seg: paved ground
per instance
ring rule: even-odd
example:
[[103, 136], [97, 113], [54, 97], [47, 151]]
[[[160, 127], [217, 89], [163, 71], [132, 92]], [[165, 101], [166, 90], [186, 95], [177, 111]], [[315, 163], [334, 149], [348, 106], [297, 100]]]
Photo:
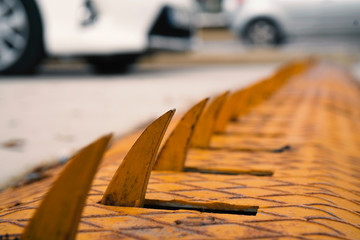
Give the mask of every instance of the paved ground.
[[254, 65], [245, 65], [175, 68], [141, 68], [128, 75], [100, 76], [77, 70], [59, 73], [53, 69], [45, 69], [42, 74], [35, 77], [21, 78], [1, 78], [0, 83], [0, 183], [2, 184], [21, 173], [43, 162], [56, 161], [60, 158], [66, 158], [69, 154], [93, 140], [102, 134], [109, 132], [114, 132], [118, 135], [126, 133], [158, 116], [171, 108], [177, 108], [180, 113], [184, 111], [192, 104], [204, 97], [230, 89], [239, 88], [270, 74], [276, 68], [277, 64], [258, 64]]
[[178, 113], [182, 112], [193, 103], [204, 97], [232, 88], [239, 88], [270, 74], [280, 63], [312, 55], [319, 56], [350, 65], [351, 70], [360, 80], [360, 45], [353, 39], [339, 39], [319, 38], [293, 39], [281, 49], [267, 49], [255, 50], [249, 49], [228, 34], [213, 33], [209, 31], [203, 37], [206, 41], [198, 42], [193, 53], [181, 54], [170, 57], [166, 54], [144, 59], [140, 67], [128, 75], [98, 76], [91, 73], [83, 63], [79, 62], [46, 65], [37, 76], [26, 78], [0, 78], [0, 187], [7, 181], [42, 162], [57, 161], [62, 158], [66, 159], [68, 155], [100, 135], [112, 131], [119, 135], [123, 134], [156, 117], [171, 108], [178, 108]]

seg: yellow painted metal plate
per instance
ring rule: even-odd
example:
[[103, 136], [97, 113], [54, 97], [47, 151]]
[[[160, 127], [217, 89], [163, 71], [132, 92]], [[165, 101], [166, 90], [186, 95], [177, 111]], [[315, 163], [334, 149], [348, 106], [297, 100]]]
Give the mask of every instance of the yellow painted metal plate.
[[[190, 172], [152, 172], [147, 190], [145, 203], [164, 202], [175, 202], [187, 205], [213, 205], [217, 203], [239, 206], [258, 206], [256, 217], [237, 214], [212, 213], [190, 210], [172, 210], [107, 206], [98, 203], [115, 172], [134, 140], [133, 136], [118, 141], [108, 152], [93, 182], [82, 217], [76, 239], [158, 239], [162, 238], [201, 239], [360, 239], [360, 86], [352, 81], [343, 69], [319, 63], [291, 77], [287, 83], [272, 96], [245, 115], [230, 123], [224, 134], [212, 136], [211, 144], [222, 144], [230, 141], [234, 149], [191, 149], [184, 166], [201, 168], [245, 170], [268, 170], [273, 172], [272, 176], [209, 174]], [[55, 168], [47, 179], [14, 189], [5, 190], [0, 195], [0, 233], [15, 237], [19, 236], [58, 172]], [[269, 151], [285, 145], [290, 146], [282, 151]]]

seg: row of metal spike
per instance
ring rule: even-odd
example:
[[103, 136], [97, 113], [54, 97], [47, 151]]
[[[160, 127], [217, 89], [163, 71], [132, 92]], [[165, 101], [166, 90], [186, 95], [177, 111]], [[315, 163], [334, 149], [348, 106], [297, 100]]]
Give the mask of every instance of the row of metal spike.
[[[291, 77], [302, 71], [310, 64], [309, 60], [285, 65], [272, 76], [251, 86], [231, 93], [227, 92], [220, 94], [207, 106], [208, 98], [201, 101], [191, 108], [178, 123], [158, 154], [159, 147], [169, 124], [176, 110], [170, 110], [149, 125], [140, 136], [124, 158], [108, 186], [101, 200], [101, 204], [132, 207], [143, 207], [144, 203], [146, 190], [150, 176], [152, 170], [164, 171], [183, 171], [187, 154], [189, 147], [208, 148], [213, 133], [224, 133], [229, 122], [245, 114], [265, 100], [277, 90]], [[94, 176], [112, 137], [112, 133], [102, 137], [84, 148], [71, 158], [62, 172], [46, 195], [25, 229], [21, 239], [75, 239], [82, 211]]]

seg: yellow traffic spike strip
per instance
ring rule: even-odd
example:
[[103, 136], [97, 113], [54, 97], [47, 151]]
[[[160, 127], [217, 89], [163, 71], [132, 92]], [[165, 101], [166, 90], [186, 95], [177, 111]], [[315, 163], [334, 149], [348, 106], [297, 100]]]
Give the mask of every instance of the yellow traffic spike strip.
[[209, 146], [211, 137], [213, 133], [218, 115], [222, 107], [225, 102], [229, 93], [228, 91], [221, 94], [214, 99], [204, 111], [201, 115], [197, 125], [195, 127], [193, 135], [190, 143], [191, 147], [202, 148], [206, 148]]
[[[256, 151], [235, 151], [208, 149], [190, 149], [185, 166], [204, 168], [211, 166], [232, 169], [270, 169], [274, 174], [270, 176], [234, 175], [185, 172], [153, 171], [149, 180], [144, 208], [113, 206], [104, 205], [99, 202], [120, 162], [138, 134], [134, 134], [118, 140], [107, 153], [90, 189], [76, 238], [80, 240], [87, 239], [266, 239], [287, 239], [306, 240], [329, 239], [355, 240], [360, 239], [360, 147], [360, 91], [359, 84], [352, 81], [345, 70], [334, 65], [311, 61], [303, 72], [299, 71], [302, 64], [293, 64], [286, 66], [284, 72], [289, 78], [285, 85], [260, 104], [253, 108], [245, 115], [241, 115], [237, 121], [230, 122], [225, 134], [231, 138], [235, 135], [240, 135], [249, 142], [239, 140], [237, 148], [246, 144], [255, 149], [275, 141], [289, 142], [290, 150], [276, 152]], [[25, 227], [42, 199], [57, 170], [45, 171], [50, 177], [13, 189], [8, 189], [0, 193], [0, 237], [5, 238], [19, 238]], [[243, 212], [234, 211], [246, 206]]]
[[[253, 151], [281, 152], [290, 148], [285, 140], [281, 139], [278, 140], [274, 139], [271, 143], [265, 138], [261, 138], [256, 137], [254, 138], [244, 137], [238, 134], [237, 135], [229, 136], [226, 132], [230, 120], [236, 121], [237, 118], [246, 115], [253, 109], [268, 99], [282, 86], [291, 78], [305, 70], [307, 65], [306, 62], [300, 62], [298, 63], [290, 64], [279, 69], [273, 76], [248, 87], [243, 90], [239, 90], [229, 97], [227, 102], [224, 105], [219, 114], [215, 127], [215, 134], [211, 139], [211, 147], [217, 149], [226, 149], [236, 151], [248, 151], [255, 152]], [[259, 174], [271, 174], [271, 171], [266, 170], [250, 170], [250, 173]], [[252, 145], [253, 140], [258, 143], [261, 141], [265, 143], [254, 148]], [[228, 172], [228, 169], [222, 169], [221, 172]], [[208, 172], [213, 168], [207, 168]]]
[[184, 170], [184, 165], [188, 150], [190, 141], [195, 127], [202, 112], [205, 106], [208, 101], [208, 97], [198, 103], [189, 110], [180, 121], [175, 128], [165, 143], [160, 152], [158, 156], [155, 164], [153, 169], [161, 171], [180, 171], [180, 172]]
[[170, 110], [156, 120], [146, 128], [142, 134], [137, 140], [126, 156], [117, 170], [106, 190], [101, 201], [102, 204], [117, 206], [143, 207], [145, 195], [151, 171], [153, 167], [158, 150], [166, 130], [176, 110]]
[[81, 215], [91, 183], [112, 135], [111, 134], [103, 137], [86, 147], [70, 159], [66, 167], [47, 194], [28, 224], [22, 236], [22, 239], [75, 239]]
[[248, 87], [244, 89], [241, 89], [231, 94], [227, 99], [225, 103], [221, 109], [216, 121], [214, 133], [224, 133], [228, 125], [229, 121], [234, 120], [238, 117], [246, 114], [253, 108], [268, 98], [282, 86], [295, 72], [301, 72], [304, 68], [304, 64], [298, 63], [294, 63], [294, 64], [283, 67], [276, 72], [273, 76]]

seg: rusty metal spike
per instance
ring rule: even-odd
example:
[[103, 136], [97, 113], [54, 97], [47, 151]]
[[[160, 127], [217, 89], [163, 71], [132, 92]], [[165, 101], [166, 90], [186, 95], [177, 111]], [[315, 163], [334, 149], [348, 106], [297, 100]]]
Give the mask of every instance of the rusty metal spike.
[[267, 97], [269, 97], [275, 93], [283, 84], [281, 80], [282, 80], [282, 76], [280, 75], [273, 75], [268, 81], [266, 85], [266, 88], [264, 94]]
[[246, 115], [251, 109], [249, 102], [250, 102], [251, 94], [251, 90], [248, 89], [250, 88], [245, 88], [247, 89], [244, 89], [241, 95], [239, 98], [238, 102], [234, 109], [233, 115], [230, 120], [234, 120], [241, 116]]
[[153, 169], [163, 171], [183, 171], [186, 157], [190, 142], [194, 129], [205, 106], [208, 101], [207, 97], [192, 107], [184, 116], [177, 125], [171, 134], [162, 148], [158, 156], [157, 160]]
[[266, 82], [270, 80], [267, 79], [262, 80], [254, 84], [247, 88], [246, 105], [246, 109], [245, 107], [244, 111], [240, 111], [241, 113], [240, 115], [246, 114], [251, 110], [260, 104], [266, 99], [265, 94], [266, 90]]
[[[264, 100], [262, 100], [261, 91], [261, 87], [258, 82], [255, 84], [250, 86], [244, 89], [243, 90], [241, 94], [239, 92], [237, 103], [234, 107], [232, 114], [229, 120], [234, 120], [241, 116], [248, 114], [249, 112], [250, 111], [260, 103]], [[219, 128], [218, 132], [220, 132], [221, 128]]]
[[45, 197], [23, 232], [22, 239], [57, 239], [61, 240], [68, 239], [75, 239], [83, 207], [84, 207], [90, 186], [100, 162], [111, 138], [113, 134], [109, 134], [102, 137], [93, 143], [84, 148], [71, 158], [67, 165]]
[[[270, 78], [265, 80], [264, 80], [258, 85], [257, 90], [259, 97], [259, 103], [261, 103], [271, 96], [272, 93], [271, 90], [272, 79]], [[279, 87], [278, 85], [277, 88]]]
[[263, 81], [259, 81], [261, 82], [256, 83], [250, 87], [249, 92], [250, 90], [249, 106], [247, 106], [251, 109], [252, 109], [260, 104], [264, 99], [262, 95], [264, 84], [263, 86]]
[[125, 157], [112, 179], [105, 192], [101, 201], [102, 204], [116, 206], [143, 207], [145, 195], [149, 179], [159, 147], [165, 132], [176, 110], [170, 110], [148, 126], [134, 144]]
[[209, 147], [211, 137], [214, 131], [215, 123], [221, 108], [225, 102], [227, 97], [229, 93], [229, 91], [227, 91], [216, 97], [213, 101], [205, 110], [201, 115], [197, 124], [194, 130], [194, 132], [190, 143], [191, 147], [205, 148]]
[[242, 89], [235, 92], [227, 98], [227, 99], [220, 111], [216, 121], [215, 126], [214, 132], [217, 133], [224, 133], [228, 124], [230, 120], [237, 117], [237, 113], [236, 111], [239, 104], [240, 104], [245, 92], [246, 91]]

